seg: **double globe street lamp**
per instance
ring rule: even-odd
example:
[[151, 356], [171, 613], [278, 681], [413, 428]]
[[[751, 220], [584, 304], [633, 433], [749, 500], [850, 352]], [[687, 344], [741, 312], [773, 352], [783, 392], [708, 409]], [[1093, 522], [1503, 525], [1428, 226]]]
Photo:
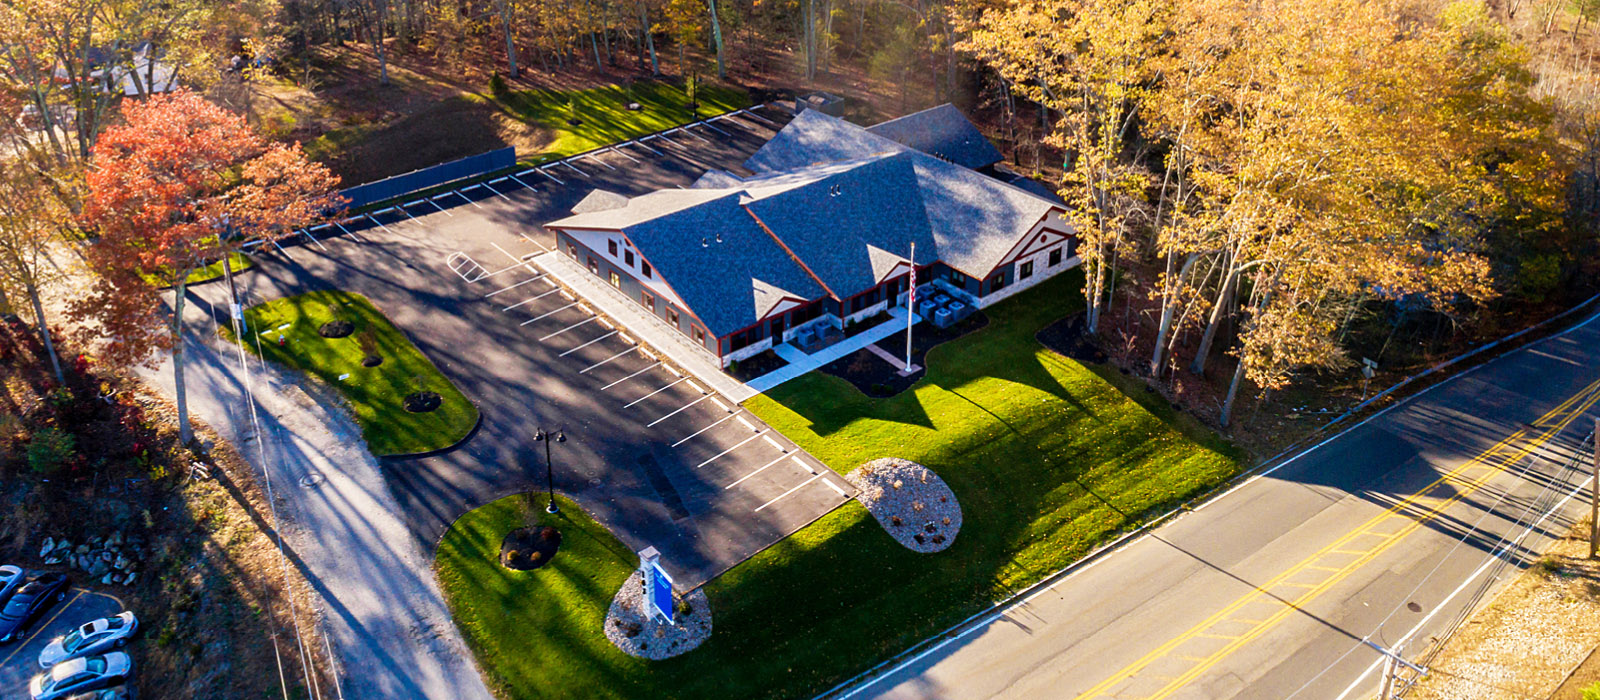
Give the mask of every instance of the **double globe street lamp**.
[[533, 440], [544, 443], [546, 454], [548, 502], [546, 512], [550, 514], [558, 513], [559, 509], [554, 499], [553, 482], [553, 469], [551, 461], [551, 442], [566, 442], [564, 430], [558, 430], [554, 434], [539, 428], [535, 434]]

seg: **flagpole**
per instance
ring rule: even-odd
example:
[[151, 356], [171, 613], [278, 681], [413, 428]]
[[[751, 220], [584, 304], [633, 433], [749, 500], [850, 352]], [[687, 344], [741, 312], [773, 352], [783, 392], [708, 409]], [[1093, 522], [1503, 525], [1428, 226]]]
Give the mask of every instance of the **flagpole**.
[[904, 371], [909, 374], [912, 370], [912, 329], [916, 297], [915, 245], [914, 240], [910, 245], [910, 256], [909, 289], [907, 309], [907, 326], [906, 359]]

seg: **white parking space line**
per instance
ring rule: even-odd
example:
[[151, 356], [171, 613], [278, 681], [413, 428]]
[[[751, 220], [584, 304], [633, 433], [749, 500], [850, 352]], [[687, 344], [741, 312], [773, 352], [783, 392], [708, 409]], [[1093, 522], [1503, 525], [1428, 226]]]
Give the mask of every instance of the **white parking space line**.
[[647, 372], [661, 365], [662, 361], [655, 361], [654, 363], [627, 376], [603, 387], [601, 390], [604, 391]]
[[731, 413], [732, 411], [728, 406], [724, 404], [721, 400], [714, 397], [712, 402], [717, 405], [720, 410]]
[[547, 166], [536, 169], [539, 172], [557, 183], [557, 184], [564, 185], [563, 181], [548, 173], [547, 170]]
[[558, 163], [576, 172], [581, 176], [588, 178], [589, 174], [579, 169], [572, 165], [567, 160], [563, 160]]
[[544, 246], [524, 233], [519, 233], [520, 236], [531, 244], [538, 248], [541, 251], [548, 252], [550, 249]]
[[830, 487], [833, 490], [841, 497], [848, 498], [848, 494], [831, 480], [827, 479], [823, 479], [823, 483]]
[[613, 331], [582, 344], [559, 354], [558, 357], [564, 357], [577, 351], [594, 344], [602, 341], [618, 334], [620, 332], [613, 329]]
[[653, 427], [658, 424], [697, 404], [709, 399], [714, 398], [714, 394], [708, 394], [680, 407], [648, 424], [647, 427]]
[[432, 205], [441, 212], [445, 213], [448, 216], [454, 217], [452, 216], [454, 215], [447, 210], [436, 203], [431, 197], [427, 199], [423, 200]]
[[579, 304], [575, 301], [573, 302], [551, 311], [528, 320], [519, 325], [525, 326], [564, 310], [571, 308]]
[[770, 467], [785, 459], [786, 455], [780, 455], [779, 457], [749, 473], [725, 487], [725, 490], [731, 489], [743, 482], [755, 476]]
[[686, 442], [728, 421], [738, 417], [738, 414], [733, 414], [725, 417], [706, 426], [672, 444], [671, 447], [677, 447]]
[[606, 163], [598, 158], [596, 153], [592, 153], [582, 156], [612, 170], [617, 170], [617, 168]]
[[[509, 201], [509, 198], [491, 185], [489, 182], [486, 182], [482, 185], [498, 196], [502, 199]], [[506, 178], [501, 178], [502, 181]]]
[[484, 298], [489, 298], [499, 294], [539, 280], [544, 278], [545, 274], [540, 274], [532, 278], [508, 286], [484, 295]]
[[310, 233], [310, 229], [303, 229], [301, 232], [308, 238], [314, 242], [320, 249], [326, 252], [327, 248], [316, 238]]
[[521, 185], [528, 190], [537, 192], [536, 188], [528, 184], [524, 181], [520, 179], [517, 175], [509, 175], [508, 177], [516, 182]]
[[765, 436], [765, 440], [776, 449], [780, 450], [781, 452], [788, 453], [788, 450], [774, 440], [772, 438], [770, 435]]
[[711, 141], [700, 135], [688, 129], [688, 127], [684, 127], [677, 130], [686, 133], [706, 143], [711, 143]]
[[567, 332], [595, 321], [600, 317], [592, 316], [584, 320], [573, 324], [567, 327], [549, 334], [543, 337], [539, 338], [539, 342], [543, 342]]
[[748, 429], [754, 431], [759, 430], [749, 422], [741, 415], [737, 419]]
[[732, 135], [710, 123], [710, 119], [699, 123], [697, 126], [702, 126], [710, 129], [724, 136], [731, 137]]
[[823, 474], [817, 474], [799, 484], [775, 498], [755, 509], [754, 512], [759, 512], [768, 507], [799, 490], [805, 486], [823, 477]]
[[533, 302], [560, 291], [560, 288], [557, 287], [530, 298], [503, 308], [502, 311], [507, 311], [524, 305]]
[[634, 345], [629, 348], [587, 367], [579, 372], [581, 374], [587, 373], [592, 370], [604, 365], [623, 356], [633, 352], [639, 349], [639, 345]]
[[621, 151], [617, 146], [614, 146], [609, 149], [609, 151], [616, 153], [625, 157], [637, 164], [642, 163], [638, 159], [626, 153]]
[[753, 108], [747, 108], [733, 114], [754, 118], [768, 125], [776, 127], [776, 123], [753, 112]]
[[369, 214], [370, 215], [364, 215], [375, 224], [387, 232], [392, 233], [394, 232], [390, 229], [380, 221]]
[[334, 222], [334, 226], [338, 227], [342, 231], [347, 235], [362, 243], [367, 243], [368, 241], [350, 230], [338, 222]]
[[751, 436], [718, 454], [704, 461], [696, 466], [697, 469], [702, 467], [732, 452], [761, 436], [761, 432]]
[[670, 388], [687, 380], [686, 376], [668, 384], [656, 390], [625, 405], [624, 408], [629, 408]]
[[519, 257], [511, 253], [492, 241], [491, 240], [491, 245], [504, 255], [516, 262], [525, 265], [529, 256]]
[[676, 146], [683, 147], [683, 145], [669, 138], [664, 134], [658, 134], [657, 137], [661, 139]]
[[703, 394], [708, 392], [707, 390], [701, 387], [696, 383], [692, 379], [688, 383], [691, 388], [698, 392]]

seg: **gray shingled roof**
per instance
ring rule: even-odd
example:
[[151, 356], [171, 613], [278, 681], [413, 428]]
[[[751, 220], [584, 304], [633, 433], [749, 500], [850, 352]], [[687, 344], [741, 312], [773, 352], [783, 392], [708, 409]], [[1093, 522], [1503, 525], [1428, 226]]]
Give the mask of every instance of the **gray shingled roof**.
[[740, 192], [696, 190], [718, 195], [695, 206], [626, 226], [626, 235], [713, 335], [724, 336], [753, 324], [781, 296], [786, 295], [808, 300], [824, 297], [826, 293], [793, 260], [739, 205]]
[[846, 168], [822, 168], [823, 176], [791, 186], [748, 187], [747, 208], [780, 239], [837, 296], [844, 299], [877, 284], [870, 247], [904, 256], [914, 240], [921, 248], [918, 258], [925, 263], [934, 260], [934, 241], [910, 159], [913, 154], [906, 153], [851, 162]]
[[1000, 162], [1003, 156], [994, 145], [953, 105], [948, 103], [867, 127], [867, 131], [914, 149], [974, 170]]
[[910, 153], [910, 157], [918, 180], [929, 223], [937, 245], [937, 259], [971, 276], [983, 277], [993, 270], [1030, 227], [1037, 223], [1058, 206], [1054, 202], [974, 171], [918, 153]]
[[903, 152], [909, 149], [896, 142], [875, 135], [858, 126], [815, 110], [806, 110], [792, 120], [744, 163], [744, 167], [760, 175], [792, 171], [824, 164], [858, 159], [875, 155]]
[[625, 206], [612, 206], [621, 195], [590, 193], [574, 209], [574, 215], [546, 224], [554, 227], [620, 230], [704, 203], [724, 195], [725, 191], [698, 189], [671, 189], [661, 190], [625, 200]]

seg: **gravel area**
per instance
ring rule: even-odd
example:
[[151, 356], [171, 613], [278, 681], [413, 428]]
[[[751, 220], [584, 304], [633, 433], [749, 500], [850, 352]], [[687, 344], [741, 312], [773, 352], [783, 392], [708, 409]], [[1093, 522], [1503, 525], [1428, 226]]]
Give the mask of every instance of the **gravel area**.
[[[644, 579], [640, 572], [635, 571], [625, 582], [614, 598], [609, 609], [604, 631], [608, 639], [622, 651], [632, 656], [652, 660], [660, 660], [683, 654], [697, 647], [712, 634], [712, 619], [707, 596], [697, 589], [681, 599], [676, 624], [665, 624], [647, 618], [643, 612]], [[686, 615], [681, 608], [685, 602], [690, 608]]]
[[[1539, 563], [1519, 577], [1453, 636], [1430, 666], [1435, 671], [1419, 682], [1410, 697], [1428, 700], [1471, 698], [1478, 700], [1516, 700], [1549, 697], [1600, 642], [1600, 562], [1587, 560], [1587, 542], [1582, 538], [1570, 536], [1556, 543]], [[1580, 697], [1581, 691], [1571, 690], [1553, 697]]]
[[857, 500], [862, 503], [888, 533], [907, 548], [924, 553], [938, 552], [953, 544], [962, 522], [961, 509], [954, 493], [939, 476], [920, 464], [897, 458], [884, 458], [868, 462], [845, 476], [846, 480], [857, 488]]

